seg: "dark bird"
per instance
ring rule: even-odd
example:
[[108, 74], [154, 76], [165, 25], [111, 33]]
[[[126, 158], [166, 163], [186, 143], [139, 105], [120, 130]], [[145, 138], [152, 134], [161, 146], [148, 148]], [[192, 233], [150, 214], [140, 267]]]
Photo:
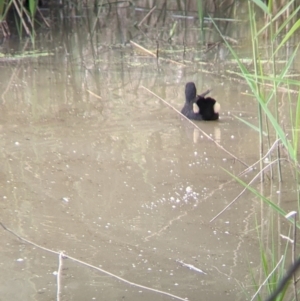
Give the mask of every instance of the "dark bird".
[[197, 95], [196, 88], [195, 84], [192, 82], [188, 82], [185, 87], [185, 94], [186, 100], [184, 106], [181, 111], [181, 113], [190, 119], [199, 120], [217, 120], [219, 117], [219, 112], [220, 106], [218, 102], [214, 99], [210, 97], [204, 97], [211, 91], [209, 90], [205, 92], [200, 95]]

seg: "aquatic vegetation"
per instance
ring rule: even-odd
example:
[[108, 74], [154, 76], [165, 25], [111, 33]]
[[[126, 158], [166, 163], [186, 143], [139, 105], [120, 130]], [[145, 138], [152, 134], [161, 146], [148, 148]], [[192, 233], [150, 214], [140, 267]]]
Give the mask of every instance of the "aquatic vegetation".
[[[292, 1], [285, 3], [279, 11], [274, 14], [272, 8], [274, 1], [268, 1], [268, 5], [260, 1], [248, 1], [249, 21], [251, 31], [252, 51], [252, 62], [251, 69], [242, 60], [218, 28], [216, 23], [212, 20], [237, 63], [241, 72], [235, 73], [245, 80], [250, 88], [253, 97], [257, 100], [259, 125], [257, 129], [260, 137], [260, 170], [256, 177], [264, 180], [265, 171], [269, 169], [273, 181], [273, 165], [277, 166], [277, 180], [282, 182], [282, 162], [288, 162], [294, 171], [295, 179], [297, 206], [293, 219], [284, 209], [251, 185], [253, 181], [248, 184], [238, 177], [232, 175], [236, 180], [272, 209], [274, 214], [270, 222], [274, 225], [268, 228], [271, 239], [270, 243], [265, 243], [262, 226], [261, 230], [257, 230], [260, 244], [260, 250], [262, 266], [262, 270], [266, 278], [264, 282], [267, 292], [264, 291], [253, 274], [252, 278], [257, 292], [251, 300], [255, 298], [262, 300], [264, 295], [270, 294], [275, 291], [284, 275], [289, 256], [288, 255], [292, 248], [292, 262], [297, 262], [296, 241], [296, 231], [300, 228], [299, 219], [300, 206], [299, 191], [300, 184], [299, 179], [300, 166], [299, 161], [299, 145], [300, 99], [300, 81], [291, 79], [287, 77], [298, 52], [299, 46], [296, 36], [296, 32], [300, 26], [300, 21], [296, 17], [300, 8], [291, 9], [296, 2]], [[279, 100], [283, 87], [285, 91], [285, 96], [288, 100], [290, 115], [290, 122], [291, 130], [289, 134], [279, 118], [280, 114]], [[278, 249], [280, 228], [275, 227], [277, 217], [280, 221], [280, 216], [284, 218], [290, 222], [290, 237], [286, 237], [286, 243], [281, 255]], [[276, 300], [290, 300], [289, 292], [293, 292], [296, 299], [298, 293], [295, 276], [289, 285], [284, 285], [278, 293]], [[295, 46], [290, 53], [286, 52], [285, 64], [279, 67], [277, 61], [282, 55], [288, 41], [293, 41]], [[257, 7], [266, 15], [265, 22], [260, 27], [256, 13]], [[268, 70], [264, 65], [261, 46], [267, 44]], [[267, 155], [269, 164], [262, 166]], [[298, 93], [298, 97], [293, 97], [292, 92]], [[269, 300], [275, 299], [271, 296]], [[250, 123], [244, 121], [246, 125]], [[271, 252], [267, 251], [271, 248]]]
[[21, 37], [24, 29], [25, 33], [33, 39], [35, 34], [35, 17], [39, 2], [38, 0], [18, 1], [10, 1], [8, 2], [4, 0], [0, 0], [0, 29], [2, 29], [2, 33], [4, 37], [9, 36], [10, 34], [10, 29], [7, 21], [11, 19], [15, 19], [14, 25], [17, 30], [20, 37]]

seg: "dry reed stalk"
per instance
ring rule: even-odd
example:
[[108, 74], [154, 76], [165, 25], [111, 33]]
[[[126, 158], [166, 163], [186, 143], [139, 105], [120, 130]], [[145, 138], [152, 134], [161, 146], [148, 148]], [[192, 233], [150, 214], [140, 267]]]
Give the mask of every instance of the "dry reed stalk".
[[[46, 248], [35, 243], [20, 236], [16, 233], [10, 229], [5, 226], [2, 222], [0, 222], [0, 226], [5, 230], [9, 232], [21, 240], [27, 243], [45, 251], [58, 255], [60, 260], [64, 258], [68, 258], [74, 261], [83, 265], [99, 271], [103, 273], [121, 281], [130, 285], [156, 293], [167, 296], [171, 298], [172, 298], [183, 301], [187, 301], [186, 297], [185, 299], [180, 297], [167, 292], [155, 289], [142, 285], [129, 281], [123, 278], [109, 272], [105, 270], [75, 258], [67, 255], [66, 253], [60, 252], [55, 251], [48, 248]], [[59, 264], [59, 276], [61, 272], [61, 270], [62, 265], [60, 262]], [[59, 295], [60, 286], [57, 290], [57, 294]]]
[[139, 23], [137, 26], [140, 27], [145, 20], [149, 17], [156, 8], [156, 4], [146, 15]]
[[59, 252], [59, 263], [57, 275], [57, 301], [60, 301], [61, 287], [61, 277], [63, 261], [62, 258], [63, 260], [63, 252]]
[[17, 2], [16, 0], [13, 0], [14, 7], [16, 10], [18, 14], [27, 34], [28, 35], [30, 36], [30, 31], [26, 24], [25, 19], [22, 15], [22, 12], [27, 15], [26, 16], [28, 21], [32, 27], [33, 29], [33, 25], [27, 12], [25, 11], [27, 10], [24, 10], [21, 12]]
[[91, 91], [87, 89], [86, 91], [92, 95], [99, 99], [102, 99], [101, 96], [98, 95]]
[[253, 170], [254, 166], [262, 161], [267, 157], [268, 157], [272, 150], [277, 146], [280, 141], [280, 139], [277, 139], [269, 149], [267, 153], [261, 158], [250, 166], [240, 173], [239, 172], [238, 177], [242, 176], [252, 170]]
[[[130, 39], [130, 43], [134, 46], [138, 48], [149, 55], [157, 59], [158, 59], [157, 55], [149, 50], [140, 45], [136, 43], [131, 40]], [[165, 58], [161, 58], [161, 56], [159, 59], [164, 61], [172, 63], [178, 65], [182, 66], [186, 66], [185, 64], [178, 62], [175, 61], [170, 59]]]
[[[239, 198], [258, 177], [258, 176], [262, 176], [260, 175], [274, 164], [280, 161], [287, 160], [285, 159], [278, 158], [271, 162], [259, 171], [252, 179], [242, 191], [236, 198], [232, 201], [222, 210], [214, 217], [209, 221], [212, 222], [224, 212]], [[266, 154], [265, 158], [267, 156]]]
[[47, 27], [50, 28], [51, 27], [47, 20], [46, 19], [43, 15], [38, 6], [37, 9], [38, 13], [39, 11], [40, 16], [43, 20]]
[[[283, 291], [285, 287], [291, 278], [295, 275], [296, 271], [300, 268], [300, 256], [296, 261], [296, 262], [291, 265], [285, 274], [286, 275], [282, 278], [277, 286], [277, 287], [273, 292], [265, 301], [273, 301], [278, 300], [277, 298], [279, 294]], [[280, 262], [276, 265], [276, 266], [272, 272], [275, 270]], [[264, 283], [260, 286], [264, 285], [267, 279], [266, 279]], [[251, 300], [251, 301], [254, 300], [254, 296]]]
[[[260, 286], [257, 291], [254, 295], [250, 301], [253, 301], [256, 297], [257, 295], [260, 291], [262, 287], [266, 284], [269, 279], [273, 274], [278, 267], [281, 262], [282, 262], [283, 258], [283, 257], [282, 255], [279, 261], [274, 268], [267, 277], [264, 281]], [[274, 299], [269, 299], [272, 300]], [[268, 298], [267, 300], [269, 300]]]
[[156, 54], [152, 52], [140, 45], [130, 40], [130, 43], [144, 52], [153, 57], [156, 58]]

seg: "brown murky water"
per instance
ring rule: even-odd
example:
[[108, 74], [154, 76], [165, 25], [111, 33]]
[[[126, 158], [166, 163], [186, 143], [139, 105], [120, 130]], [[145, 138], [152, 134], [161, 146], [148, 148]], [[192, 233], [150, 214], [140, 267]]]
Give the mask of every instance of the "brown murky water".
[[[158, 72], [155, 60], [140, 56], [129, 46], [122, 48], [108, 48], [98, 57], [100, 69], [85, 70], [78, 62], [75, 51], [68, 54], [59, 50], [49, 57], [0, 63], [1, 103], [0, 113], [1, 161], [0, 185], [1, 189], [0, 221], [22, 237], [51, 250], [64, 253], [87, 263], [103, 269], [128, 281], [192, 300], [244, 300], [253, 293], [250, 272], [259, 273], [259, 247], [254, 217], [260, 218], [262, 204], [247, 192], [213, 223], [209, 221], [243, 190], [224, 170], [237, 174], [246, 168], [219, 148], [173, 110], [143, 88], [148, 88], [180, 110], [184, 99], [184, 86], [187, 81], [194, 81], [201, 91], [213, 87], [212, 95], [223, 105], [219, 122], [197, 122], [200, 128], [236, 156], [250, 165], [258, 159], [258, 134], [232, 116], [236, 114], [256, 124], [256, 105], [253, 99], [243, 94], [248, 89], [245, 85], [201, 72], [198, 66], [192, 65], [186, 67], [162, 61]], [[58, 256], [20, 240], [9, 232], [1, 230], [1, 271], [0, 300], [56, 300]], [[70, 259], [64, 259], [61, 274], [61, 300], [173, 300], [170, 296], [134, 286]], [[293, 184], [286, 183], [278, 197], [286, 197]], [[266, 183], [271, 198], [280, 188]], [[245, 182], [253, 178], [254, 173], [246, 175]], [[181, 263], [193, 265], [194, 270]], [[71, 41], [65, 48], [72, 49]], [[98, 94], [101, 99], [88, 92]]]

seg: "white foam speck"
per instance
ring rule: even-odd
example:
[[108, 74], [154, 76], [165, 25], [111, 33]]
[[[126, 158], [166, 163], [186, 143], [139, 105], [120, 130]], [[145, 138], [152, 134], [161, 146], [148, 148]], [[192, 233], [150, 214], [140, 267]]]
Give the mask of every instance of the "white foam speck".
[[189, 186], [186, 187], [186, 192], [188, 193], [192, 192], [192, 188]]

